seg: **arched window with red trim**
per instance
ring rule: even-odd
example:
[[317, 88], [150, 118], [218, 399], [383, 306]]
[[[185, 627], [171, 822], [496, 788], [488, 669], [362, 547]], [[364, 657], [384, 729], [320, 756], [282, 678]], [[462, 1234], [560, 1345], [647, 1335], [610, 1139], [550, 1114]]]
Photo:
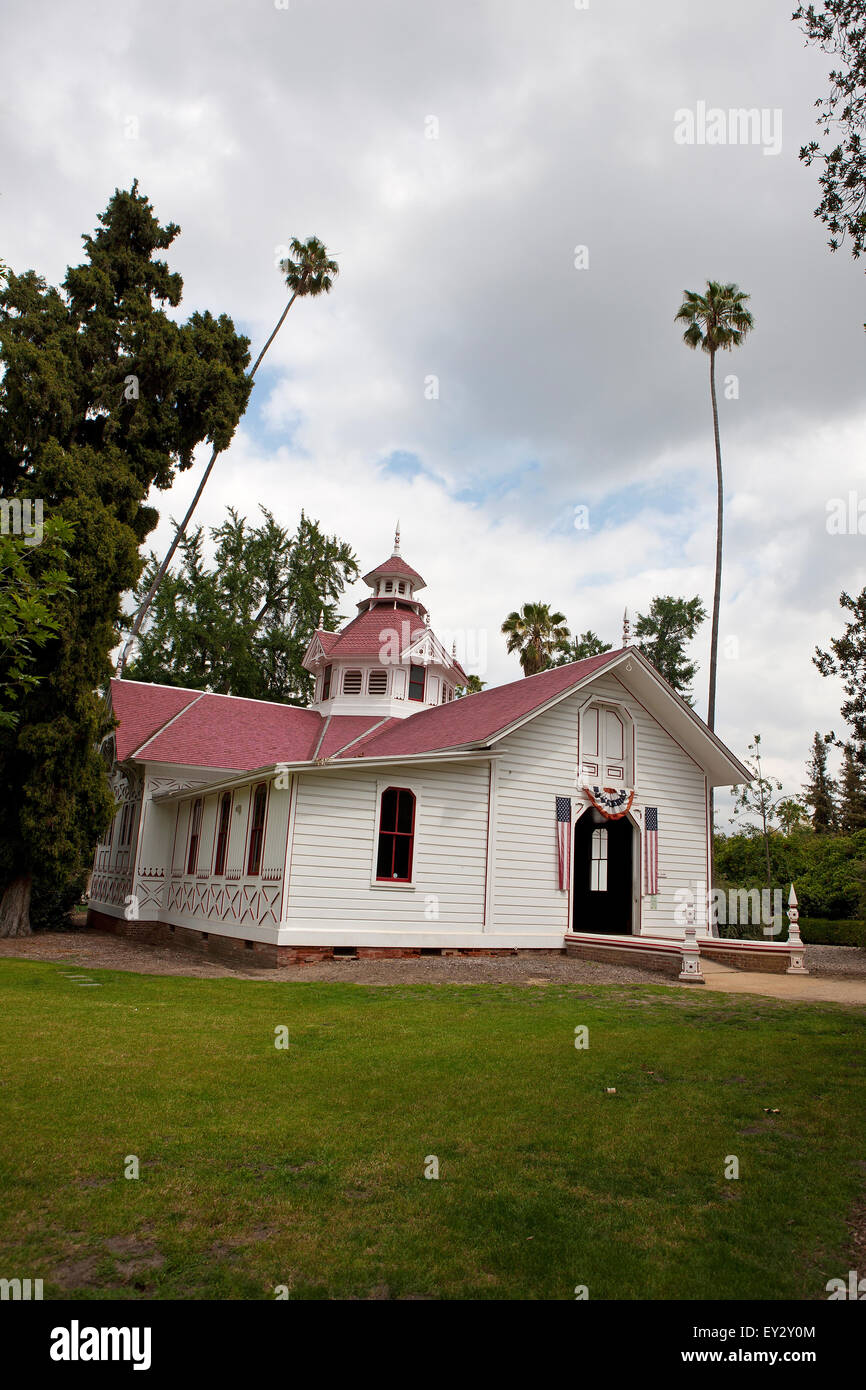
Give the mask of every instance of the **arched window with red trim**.
[[405, 788], [390, 787], [382, 792], [377, 853], [376, 881], [411, 882], [414, 853], [414, 843], [416, 808], [415, 794]]

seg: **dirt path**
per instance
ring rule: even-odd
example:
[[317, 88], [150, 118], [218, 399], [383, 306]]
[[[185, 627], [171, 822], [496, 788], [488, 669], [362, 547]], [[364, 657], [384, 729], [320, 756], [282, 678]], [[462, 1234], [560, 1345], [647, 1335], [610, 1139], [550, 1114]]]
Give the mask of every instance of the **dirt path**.
[[[0, 941], [0, 956], [52, 962], [66, 966], [205, 978], [233, 978], [277, 982], [347, 981], [372, 985], [428, 983], [507, 983], [540, 986], [556, 982], [604, 984], [653, 984], [702, 991], [700, 986], [682, 985], [656, 972], [556, 955], [524, 955], [509, 957], [428, 957], [391, 960], [361, 960], [342, 958], [321, 964], [274, 969], [244, 969], [205, 958], [181, 948], [146, 945], [97, 931], [85, 930], [62, 933], [41, 933], [32, 937]], [[739, 971], [704, 960], [705, 990], [748, 993], [793, 1000], [827, 1001], [866, 1006], [866, 950], [851, 947], [807, 946], [805, 959], [812, 975], [800, 977]]]

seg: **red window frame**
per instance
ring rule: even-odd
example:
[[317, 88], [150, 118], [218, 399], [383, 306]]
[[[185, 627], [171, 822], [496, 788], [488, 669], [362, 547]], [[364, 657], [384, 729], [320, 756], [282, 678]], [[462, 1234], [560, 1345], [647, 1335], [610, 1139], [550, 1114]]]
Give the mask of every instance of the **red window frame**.
[[251, 825], [247, 867], [247, 876], [255, 876], [260, 873], [266, 816], [267, 802], [267, 783], [259, 783], [255, 788], [253, 795], [251, 807]]
[[332, 665], [325, 665], [323, 677], [322, 700], [324, 701], [330, 699], [330, 693], [332, 670]]
[[220, 798], [217, 816], [217, 828], [214, 869], [214, 876], [223, 876], [225, 872], [230, 826], [232, 799], [232, 793], [226, 792]]
[[192, 874], [196, 873], [198, 856], [203, 806], [203, 798], [197, 798], [193, 803], [190, 825], [190, 834], [186, 874]]
[[[380, 803], [379, 828], [377, 844], [377, 882], [411, 882], [414, 862], [414, 841], [417, 805], [415, 794], [410, 789], [402, 787], [388, 787], [381, 792]], [[394, 874], [398, 841], [408, 841], [408, 862], [405, 876]], [[410, 830], [399, 831], [401, 798], [408, 798], [411, 804], [411, 815]], [[390, 864], [390, 872], [384, 875], [378, 871], [384, 852], [386, 862]], [[386, 799], [394, 797], [393, 802]]]
[[[423, 665], [418, 665], [410, 664], [409, 673], [408, 699], [423, 702], [426, 682], [426, 667]], [[419, 682], [418, 672], [420, 672], [420, 694], [413, 694], [413, 686], [417, 689]]]

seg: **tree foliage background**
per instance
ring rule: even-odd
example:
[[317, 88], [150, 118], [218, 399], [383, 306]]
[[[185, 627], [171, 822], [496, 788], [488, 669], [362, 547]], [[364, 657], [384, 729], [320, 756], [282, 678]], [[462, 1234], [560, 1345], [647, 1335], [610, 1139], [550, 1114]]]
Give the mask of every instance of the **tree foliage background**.
[[[225, 522], [209, 531], [216, 550], [210, 567], [203, 559], [203, 533], [200, 527], [182, 543], [182, 563], [166, 574], [156, 594], [148, 625], [142, 636], [137, 657], [126, 670], [126, 678], [294, 704], [306, 704], [313, 698], [314, 678], [300, 663], [315, 630], [320, 624], [331, 632], [341, 624], [338, 602], [346, 585], [358, 578], [357, 561], [349, 543], [323, 533], [317, 523], [302, 514], [294, 536], [278, 523], [264, 506], [262, 524], [253, 527], [231, 507]], [[138, 587], [146, 593], [158, 561], [152, 556]]]
[[170, 247], [180, 228], [161, 224], [135, 184], [113, 194], [94, 234], [84, 236], [84, 257], [55, 288], [33, 271], [7, 272], [0, 294], [0, 495], [43, 500], [46, 519], [61, 519], [70, 529], [66, 560], [70, 588], [58, 596], [58, 632], [38, 650], [28, 672], [39, 679], [21, 696], [17, 726], [0, 732], [0, 934], [28, 931], [31, 888], [33, 921], [55, 920], [83, 889], [95, 844], [114, 808], [97, 745], [107, 724], [97, 691], [110, 677], [109, 655], [117, 641], [122, 594], [136, 587], [142, 568], [139, 547], [156, 523], [157, 511], [147, 502], [150, 488], [168, 488], [179, 470], [189, 469], [199, 443], [228, 445], [248, 399], [248, 344], [227, 316], [197, 311], [182, 323], [173, 312], [181, 302], [182, 280], [158, 255]]

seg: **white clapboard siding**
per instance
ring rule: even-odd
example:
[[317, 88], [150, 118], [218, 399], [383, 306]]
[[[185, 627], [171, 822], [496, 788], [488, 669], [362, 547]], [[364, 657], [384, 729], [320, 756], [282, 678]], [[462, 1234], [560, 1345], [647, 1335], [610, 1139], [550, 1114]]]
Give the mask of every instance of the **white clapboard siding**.
[[[590, 692], [584, 691], [561, 702], [502, 741], [503, 756], [499, 762], [496, 808], [496, 848], [494, 890], [494, 930], [544, 933], [554, 924], [567, 929], [567, 895], [558, 890], [555, 814], [555, 795], [579, 795], [574, 784], [576, 768], [578, 708]], [[644, 902], [642, 931], [650, 935], [654, 927], [673, 927], [677, 888], [694, 887], [706, 878], [705, 774], [619, 682], [609, 676], [592, 683], [592, 697], [616, 699], [625, 705], [635, 722], [637, 760], [635, 805], [659, 808], [659, 891], [655, 912]], [[695, 919], [701, 922], [699, 905]]]
[[492, 930], [503, 933], [544, 934], [567, 930], [567, 895], [558, 891], [555, 813], [555, 795], [568, 795], [574, 787], [577, 740], [577, 699], [569, 698], [532, 720], [500, 743], [495, 804], [496, 831]]
[[[285, 925], [295, 928], [305, 923], [322, 928], [357, 924], [362, 927], [444, 932], [483, 929], [486, 860], [488, 770], [486, 764], [445, 764], [437, 766], [390, 768], [386, 777], [378, 770], [298, 776]], [[378, 887], [370, 884], [379, 784], [412, 787], [417, 797], [413, 888]], [[438, 920], [424, 915], [431, 912], [430, 894], [438, 897]]]
[[656, 910], [643, 898], [643, 933], [651, 935], [654, 927], [673, 928], [677, 889], [685, 889], [696, 894], [696, 925], [706, 922], [706, 901], [697, 897], [707, 878], [706, 789], [704, 772], [680, 746], [625, 689], [613, 676], [601, 677], [592, 690], [625, 702], [634, 720], [638, 762], [636, 799], [641, 806], [658, 807], [659, 891]]

